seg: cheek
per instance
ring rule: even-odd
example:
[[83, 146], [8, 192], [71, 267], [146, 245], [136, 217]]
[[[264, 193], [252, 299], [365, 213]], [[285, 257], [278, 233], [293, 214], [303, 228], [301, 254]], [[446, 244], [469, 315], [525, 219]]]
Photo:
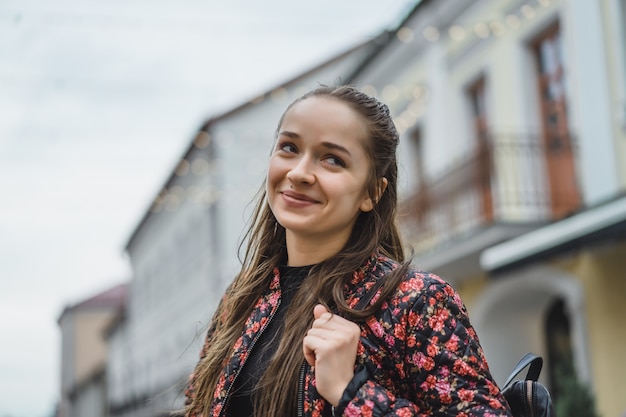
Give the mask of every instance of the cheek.
[[328, 193], [332, 193], [336, 198], [348, 204], [348, 206], [357, 205], [368, 195], [367, 190], [363, 185], [361, 181], [357, 179], [352, 178], [348, 181], [339, 181], [332, 183], [331, 188], [327, 188]]
[[280, 184], [286, 176], [288, 169], [284, 161], [278, 158], [271, 158], [268, 164], [267, 173], [266, 186], [268, 194], [272, 195], [275, 191], [278, 184]]

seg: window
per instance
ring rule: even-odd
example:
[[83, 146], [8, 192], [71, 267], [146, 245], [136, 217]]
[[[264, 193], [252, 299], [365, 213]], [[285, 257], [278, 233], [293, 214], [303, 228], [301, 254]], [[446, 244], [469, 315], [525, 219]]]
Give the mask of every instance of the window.
[[470, 102], [472, 123], [475, 136], [478, 141], [482, 141], [487, 139], [487, 112], [485, 79], [481, 76], [478, 80], [471, 84], [467, 90], [467, 94]]
[[421, 132], [419, 128], [412, 130], [410, 137], [411, 141], [411, 146], [413, 150], [412, 154], [413, 158], [414, 171], [413, 173], [416, 179], [417, 189], [419, 190], [424, 188], [426, 182], [424, 164], [424, 159], [423, 144], [422, 139]]
[[472, 121], [475, 143], [473, 147], [474, 155], [474, 169], [476, 177], [476, 183], [479, 195], [478, 198], [482, 208], [482, 217], [485, 222], [489, 223], [493, 221], [493, 201], [491, 187], [492, 168], [491, 159], [491, 148], [488, 138], [488, 118], [486, 96], [486, 84], [485, 79], [482, 75], [475, 82], [471, 84], [467, 90], [467, 95], [470, 105], [470, 113]]
[[564, 217], [580, 207], [580, 197], [575, 173], [573, 146], [568, 124], [565, 61], [564, 53], [559, 25], [556, 23], [541, 34], [530, 44], [535, 58], [537, 74], [537, 83], [542, 134], [542, 143], [546, 164], [550, 203], [552, 218], [557, 219]]

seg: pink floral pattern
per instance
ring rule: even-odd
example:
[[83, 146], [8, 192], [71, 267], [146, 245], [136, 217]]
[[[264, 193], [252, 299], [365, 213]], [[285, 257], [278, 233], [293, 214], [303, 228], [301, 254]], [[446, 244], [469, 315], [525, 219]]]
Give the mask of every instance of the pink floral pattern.
[[[366, 365], [371, 378], [360, 387], [352, 400], [346, 405], [343, 415], [351, 417], [364, 416], [408, 417], [413, 416], [511, 416], [510, 409], [491, 375], [476, 333], [470, 323], [466, 309], [456, 291], [447, 283], [435, 275], [422, 271], [411, 270], [406, 276], [393, 296], [384, 303], [381, 310], [361, 324], [361, 340], [357, 353], [357, 363]], [[248, 356], [250, 345], [277, 306], [280, 293], [278, 268], [268, 292], [259, 300], [246, 324], [245, 332], [233, 348], [233, 353], [223, 372], [215, 391], [210, 415], [217, 417], [227, 402], [228, 391], [238, 372], [239, 367]], [[399, 265], [382, 255], [374, 255], [360, 270], [356, 271], [344, 290], [348, 304], [354, 307], [372, 285]], [[304, 417], [328, 416], [329, 405], [316, 391], [313, 371], [309, 369], [304, 382], [303, 403]], [[186, 393], [189, 404], [195, 393], [195, 379], [192, 373]], [[202, 417], [199, 413], [190, 410], [187, 417]], [[212, 327], [207, 334], [205, 346], [211, 341]], [[206, 352], [206, 348], [201, 351], [201, 358]]]

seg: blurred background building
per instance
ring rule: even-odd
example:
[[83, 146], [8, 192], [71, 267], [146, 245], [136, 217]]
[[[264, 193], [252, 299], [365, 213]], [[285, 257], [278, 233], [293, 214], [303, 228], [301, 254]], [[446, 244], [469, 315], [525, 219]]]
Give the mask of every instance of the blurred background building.
[[[621, 394], [626, 366], [622, 350], [626, 340], [626, 275], [626, 0], [529, 0], [422, 0], [396, 27], [235, 108], [210, 118], [200, 129], [128, 241], [127, 250], [134, 270], [126, 314], [109, 329], [106, 371], [107, 413], [111, 416], [157, 416], [182, 406], [184, 381], [196, 362], [206, 324], [217, 301], [238, 269], [237, 247], [251, 209], [248, 205], [261, 182], [278, 119], [291, 100], [320, 83], [352, 83], [389, 104], [401, 135], [402, 229], [414, 252], [414, 264], [449, 279], [465, 301], [497, 381], [502, 384], [517, 359], [528, 350], [545, 357], [543, 381], [550, 387], [557, 402], [566, 403], [574, 395], [571, 386], [585, 387], [603, 417], [620, 416], [626, 411], [626, 398]], [[64, 332], [63, 363], [68, 359]], [[75, 406], [78, 396], [64, 398]]]
[[364, 67], [355, 80], [391, 104], [403, 137], [401, 155], [407, 181], [402, 218], [406, 237], [415, 249], [415, 264], [451, 280], [466, 302], [497, 381], [503, 383], [512, 365], [525, 351], [534, 351], [546, 359], [545, 383], [550, 386], [557, 403], [573, 402], [579, 393], [577, 386], [587, 386], [594, 395], [601, 415], [620, 416], [626, 408], [619, 381], [626, 369], [620, 348], [626, 340], [621, 322], [626, 315], [624, 270], [626, 251], [626, 139], [624, 121], [625, 68], [624, 1], [488, 1], [465, 2], [445, 1], [423, 2], [398, 33], [398, 39]]
[[58, 319], [61, 335], [62, 344], [61, 351], [61, 394], [57, 412], [59, 416], [83, 416], [102, 417], [107, 415], [107, 385], [105, 377], [109, 351], [106, 334], [111, 327], [124, 313], [128, 291], [128, 284], [120, 284], [101, 293], [93, 296], [75, 305], [66, 307]]

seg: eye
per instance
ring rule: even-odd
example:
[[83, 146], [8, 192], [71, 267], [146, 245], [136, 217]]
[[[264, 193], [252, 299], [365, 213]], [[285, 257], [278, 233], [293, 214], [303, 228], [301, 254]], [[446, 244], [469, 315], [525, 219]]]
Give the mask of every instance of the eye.
[[289, 142], [282, 142], [278, 144], [277, 149], [277, 150], [282, 151], [288, 153], [297, 153], [298, 149], [297, 148], [293, 143]]
[[336, 156], [332, 155], [329, 155], [324, 158], [324, 161], [328, 162], [331, 165], [336, 166], [343, 167], [345, 168], [346, 166], [345, 162], [340, 158]]

